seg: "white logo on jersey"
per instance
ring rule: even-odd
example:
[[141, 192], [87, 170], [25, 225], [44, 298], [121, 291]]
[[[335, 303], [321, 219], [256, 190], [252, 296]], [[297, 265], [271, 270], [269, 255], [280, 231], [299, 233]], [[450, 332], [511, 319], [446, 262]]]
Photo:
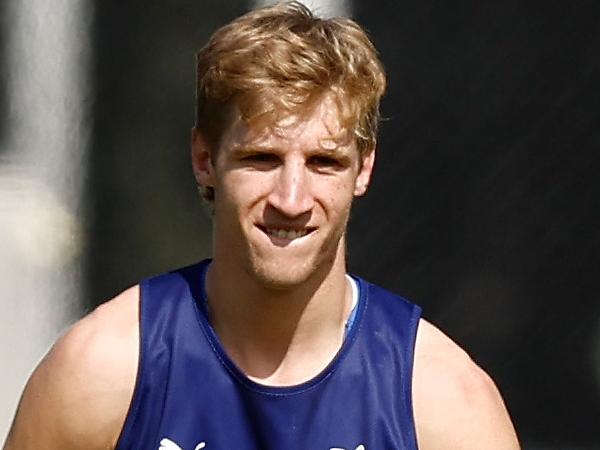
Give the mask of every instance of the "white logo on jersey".
[[[366, 448], [365, 446], [361, 444], [362, 445], [357, 446], [355, 450], [366, 450]], [[347, 450], [343, 448], [336, 448], [338, 447], [333, 448], [333, 447], [329, 449], [332, 450]]]
[[[171, 440], [167, 438], [163, 438], [160, 442], [159, 450], [184, 450]], [[195, 448], [194, 450], [200, 450], [206, 447], [206, 442], [200, 442]], [[362, 444], [357, 446], [354, 450], [366, 450], [366, 447]], [[335, 447], [331, 447], [330, 450], [346, 450], [345, 448]]]
[[[175, 443], [169, 439], [168, 438], [164, 438], [160, 441], [160, 445], [159, 450], [184, 450]], [[200, 450], [204, 448], [205, 448], [206, 444], [205, 442], [200, 442], [195, 448], [194, 450]]]

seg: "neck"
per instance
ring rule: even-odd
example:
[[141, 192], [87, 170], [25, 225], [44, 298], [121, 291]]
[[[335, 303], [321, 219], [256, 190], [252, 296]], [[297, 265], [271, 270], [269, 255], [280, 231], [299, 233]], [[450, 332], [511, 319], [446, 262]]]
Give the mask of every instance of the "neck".
[[344, 243], [342, 238], [335, 260], [327, 270], [316, 271], [304, 282], [291, 286], [274, 288], [265, 284], [242, 268], [236, 267], [215, 256], [207, 275], [207, 291], [209, 299], [210, 320], [228, 355], [246, 375], [258, 382], [273, 385], [294, 385], [313, 378], [328, 365], [340, 348], [344, 337], [344, 326], [351, 309], [351, 289], [345, 275]]

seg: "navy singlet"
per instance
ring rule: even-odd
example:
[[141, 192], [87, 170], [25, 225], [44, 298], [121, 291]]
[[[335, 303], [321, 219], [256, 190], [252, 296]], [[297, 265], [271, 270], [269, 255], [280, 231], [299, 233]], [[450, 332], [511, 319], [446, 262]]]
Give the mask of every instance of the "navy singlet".
[[207, 318], [204, 279], [205, 269], [211, 261], [207, 260], [197, 264], [140, 282], [140, 357], [137, 380], [131, 404], [116, 450], [417, 450], [411, 394], [414, 345], [421, 309], [413, 304], [357, 277], [359, 296], [355, 319], [340, 350], [331, 363], [316, 377], [299, 385], [284, 387], [265, 386], [252, 381], [241, 372], [226, 354]]

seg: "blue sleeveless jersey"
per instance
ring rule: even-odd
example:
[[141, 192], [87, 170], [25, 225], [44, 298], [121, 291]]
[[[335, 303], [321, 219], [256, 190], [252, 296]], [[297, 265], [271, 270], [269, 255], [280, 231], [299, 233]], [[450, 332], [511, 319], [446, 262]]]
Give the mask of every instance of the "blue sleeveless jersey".
[[412, 408], [411, 387], [414, 345], [421, 308], [357, 277], [359, 297], [355, 320], [338, 354], [325, 370], [310, 381], [292, 387], [275, 387], [258, 384], [247, 378], [227, 356], [207, 318], [204, 293], [204, 273], [208, 261], [143, 281], [140, 285], [141, 304], [140, 319], [140, 363], [133, 399], [116, 450], [417, 450]]

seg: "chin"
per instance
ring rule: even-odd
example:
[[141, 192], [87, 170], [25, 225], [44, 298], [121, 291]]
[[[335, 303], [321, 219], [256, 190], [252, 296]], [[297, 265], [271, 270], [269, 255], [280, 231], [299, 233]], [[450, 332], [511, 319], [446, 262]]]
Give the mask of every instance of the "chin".
[[270, 289], [285, 290], [293, 288], [306, 282], [314, 272], [313, 267], [306, 267], [308, 263], [298, 264], [292, 264], [288, 263], [286, 267], [276, 263], [272, 264], [266, 263], [254, 267], [254, 275], [259, 282]]
[[326, 239], [318, 245], [314, 245], [304, 249], [284, 248], [279, 248], [271, 246], [252, 245], [247, 248], [246, 263], [247, 273], [266, 288], [276, 290], [286, 290], [294, 288], [314, 280], [320, 283], [327, 275], [335, 264], [337, 258], [344, 260], [344, 242], [342, 237], [335, 239]]
[[271, 260], [256, 264], [252, 264], [253, 267], [252, 274], [257, 280], [267, 288], [275, 290], [287, 290], [303, 284], [317, 272], [315, 265], [308, 261], [298, 262], [293, 262], [287, 261], [283, 262], [279, 262], [275, 260]]

